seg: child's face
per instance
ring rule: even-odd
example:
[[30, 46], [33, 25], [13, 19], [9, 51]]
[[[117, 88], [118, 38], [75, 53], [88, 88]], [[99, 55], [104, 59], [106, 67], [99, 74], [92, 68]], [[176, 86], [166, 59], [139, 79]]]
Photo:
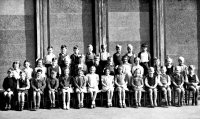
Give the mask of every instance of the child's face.
[[51, 77], [54, 78], [56, 78], [56, 74], [57, 75], [54, 71], [54, 73], [51, 73]]
[[74, 54], [78, 54], [79, 53], [79, 49], [75, 48], [73, 49], [74, 53]]
[[48, 54], [53, 53], [53, 49], [51, 48], [50, 48], [46, 51], [48, 51]]
[[94, 63], [95, 61], [95, 65], [96, 63], [98, 66], [99, 62], [99, 59], [95, 59]]
[[137, 57], [135, 60], [135, 64], [137, 65], [141, 62], [140, 61]]
[[164, 74], [166, 73], [166, 68], [164, 67], [160, 69], [161, 73]]
[[58, 62], [57, 60], [54, 60], [52, 63], [53, 66], [57, 66]]
[[42, 72], [37, 72], [36, 77], [39, 78], [41, 77]]
[[90, 70], [90, 73], [93, 73], [91, 74], [95, 73], [95, 68], [93, 66]]
[[110, 70], [106, 69], [108, 70], [105, 70], [105, 74], [108, 75], [110, 74]]
[[79, 70], [78, 73], [79, 76], [82, 76], [83, 75], [83, 71], [81, 70]]
[[130, 54], [132, 52], [132, 48], [131, 47], [127, 47], [127, 50]]
[[65, 69], [64, 71], [64, 75], [69, 75], [69, 69]]
[[166, 64], [168, 65], [171, 65], [173, 63], [169, 60], [168, 59]]
[[93, 49], [90, 45], [88, 48], [88, 52], [92, 52], [93, 50]]
[[103, 47], [101, 47], [102, 52], [106, 51], [106, 49], [104, 45]]
[[154, 59], [154, 63], [156, 66], [160, 65], [160, 62], [157, 58], [155, 61]]
[[108, 60], [108, 64], [111, 65], [113, 65], [113, 61], [112, 60]]
[[142, 51], [147, 51], [147, 47], [142, 47]]
[[118, 68], [118, 71], [121, 75], [123, 73], [122, 70], [123, 72], [122, 68]]
[[151, 70], [150, 68], [149, 72], [149, 76], [151, 76], [151, 78], [154, 74], [154, 70]]
[[119, 54], [121, 52], [121, 48], [117, 47], [119, 48], [116, 48], [116, 50]]
[[19, 63], [15, 63], [13, 66], [14, 69], [18, 69], [19, 67]]
[[61, 52], [62, 54], [66, 54], [67, 50], [65, 47], [63, 48], [61, 48]]
[[38, 63], [38, 65], [40, 68], [43, 64], [42, 60], [39, 60]]
[[189, 74], [193, 74], [194, 73], [194, 69], [188, 69]]
[[184, 62], [183, 61], [179, 59], [178, 61], [179, 65], [182, 65]]
[[138, 76], [136, 77], [141, 76], [141, 74], [140, 70], [136, 70], [135, 75]]
[[11, 71], [8, 72], [8, 77], [13, 77], [13, 72]]
[[25, 62], [24, 67], [26, 68], [30, 67], [30, 63], [29, 62]]
[[21, 73], [20, 76], [20, 78], [24, 80], [26, 78], [26, 74], [25, 73]]
[[124, 58], [124, 63], [127, 63], [128, 62], [128, 58]]

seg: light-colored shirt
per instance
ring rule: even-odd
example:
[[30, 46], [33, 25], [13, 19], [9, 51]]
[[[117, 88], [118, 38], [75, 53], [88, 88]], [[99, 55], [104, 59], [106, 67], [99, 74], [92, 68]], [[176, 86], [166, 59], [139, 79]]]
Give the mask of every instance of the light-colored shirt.
[[134, 74], [135, 70], [138, 69], [141, 71], [141, 75], [145, 74], [144, 73], [144, 68], [142, 66], [138, 65], [136, 67], [136, 65], [132, 67], [132, 74]]
[[24, 68], [23, 70], [26, 74], [27, 79], [31, 79], [32, 78], [33, 70], [33, 69], [29, 67], [30, 68]]
[[142, 52], [141, 55], [141, 62], [149, 62], [148, 53], [149, 52]]
[[100, 60], [106, 61], [107, 59], [110, 55], [108, 52], [101, 52], [100, 55]]
[[44, 64], [52, 64], [52, 59], [56, 57], [52, 52], [51, 54], [47, 54], [44, 58]]
[[87, 74], [86, 77], [87, 77], [87, 81], [89, 85], [89, 87], [98, 87], [99, 81], [99, 76], [96, 74]]
[[114, 76], [108, 75], [109, 76], [103, 75], [101, 78], [101, 80], [102, 84], [105, 84], [105, 86], [103, 85], [103, 87], [110, 87], [111, 89], [114, 85]]

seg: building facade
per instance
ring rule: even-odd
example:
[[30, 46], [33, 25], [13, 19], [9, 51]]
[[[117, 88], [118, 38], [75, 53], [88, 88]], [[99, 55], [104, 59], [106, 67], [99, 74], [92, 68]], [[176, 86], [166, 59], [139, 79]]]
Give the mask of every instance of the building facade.
[[[108, 50], [112, 55], [115, 51], [115, 45], [118, 44], [122, 45], [122, 52], [126, 53], [126, 46], [129, 42], [133, 45], [136, 55], [140, 50], [140, 45], [143, 43], [147, 43], [152, 57], [156, 56], [161, 59], [161, 63], [164, 63], [164, 60], [167, 54], [174, 59], [174, 64], [177, 64], [177, 58], [181, 56], [185, 57], [186, 63], [187, 65], [191, 64], [195, 65], [197, 69], [200, 65], [199, 58], [200, 60], [200, 33], [200, 0], [0, 0], [0, 71], [0, 89], [2, 86], [2, 82], [6, 75], [7, 69], [12, 66], [12, 62], [18, 60], [22, 63], [26, 59], [30, 60], [33, 68], [35, 65], [35, 60], [46, 55], [46, 48], [50, 45], [54, 47], [54, 52], [57, 56], [60, 51], [60, 46], [63, 44], [67, 45], [68, 49], [68, 54], [72, 54], [74, 45], [79, 45], [81, 53], [86, 53], [88, 43], [89, 44], [93, 44], [95, 52], [98, 53], [101, 44], [107, 44]], [[196, 73], [200, 72], [198, 69]]]

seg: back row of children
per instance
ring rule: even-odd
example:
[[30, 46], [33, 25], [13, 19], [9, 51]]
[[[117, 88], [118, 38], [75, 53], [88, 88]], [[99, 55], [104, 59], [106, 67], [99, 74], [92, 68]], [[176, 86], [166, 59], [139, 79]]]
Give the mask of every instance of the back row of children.
[[141, 49], [143, 50], [136, 56], [133, 52], [133, 46], [128, 43], [127, 48], [128, 52], [124, 55], [121, 54], [121, 45], [116, 45], [116, 52], [112, 58], [106, 50], [106, 45], [101, 45], [101, 51], [99, 55], [95, 55], [92, 45], [88, 45], [88, 52], [85, 56], [79, 53], [79, 49], [78, 46], [74, 46], [73, 50], [74, 52], [70, 57], [67, 53], [67, 47], [64, 45], [61, 46], [61, 52], [57, 58], [53, 53], [53, 47], [51, 46], [47, 48], [48, 54], [42, 59], [38, 59], [34, 71], [30, 66], [30, 62], [26, 60], [24, 63], [24, 68], [20, 70], [20, 64], [18, 61], [13, 63], [12, 69], [8, 69], [8, 77], [6, 77], [3, 83], [4, 93], [6, 100], [6, 104], [5, 109], [11, 109], [11, 98], [16, 92], [18, 95], [19, 110], [23, 110], [24, 106], [24, 97], [26, 94], [28, 89], [31, 88], [33, 93], [34, 110], [39, 109], [40, 107], [41, 94], [44, 94], [44, 88], [48, 89], [48, 93], [51, 103], [51, 107], [55, 107], [55, 93], [59, 91], [62, 93], [63, 109], [70, 109], [70, 93], [74, 92], [77, 93], [78, 103], [77, 107], [82, 109], [83, 105], [84, 93], [89, 92], [91, 96], [91, 109], [96, 107], [95, 101], [97, 94], [100, 90], [103, 92], [107, 92], [107, 106], [111, 108], [114, 88], [118, 91], [119, 101], [119, 108], [126, 107], [125, 98], [126, 90], [133, 90], [135, 93], [135, 103], [136, 107], [141, 106], [141, 101], [142, 91], [146, 90], [149, 94], [150, 98], [150, 103], [152, 107], [157, 106], [157, 90], [161, 91], [165, 97], [166, 105], [171, 105], [171, 90], [178, 92], [178, 101], [177, 105], [181, 106], [183, 102], [184, 90], [187, 88], [194, 92], [193, 104], [197, 104], [197, 98], [199, 90], [198, 85], [199, 81], [197, 76], [194, 72], [195, 68], [192, 64], [188, 68], [184, 63], [184, 57], [179, 57], [177, 66], [172, 66], [172, 60], [169, 56], [166, 60], [166, 66], [160, 66], [160, 59], [154, 58], [154, 63], [151, 67], [151, 58], [146, 44], [142, 44]]

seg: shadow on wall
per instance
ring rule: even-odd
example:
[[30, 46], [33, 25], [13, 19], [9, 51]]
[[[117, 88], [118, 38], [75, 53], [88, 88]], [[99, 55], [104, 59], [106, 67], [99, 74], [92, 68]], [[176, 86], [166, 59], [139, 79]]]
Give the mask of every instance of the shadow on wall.
[[34, 15], [36, 15], [35, 10], [36, 12], [36, 1], [34, 0], [24, 0], [24, 21], [25, 25], [24, 27], [25, 37], [26, 47], [25, 51], [26, 53], [26, 57], [23, 59], [29, 60], [31, 63], [32, 67], [36, 66], [35, 65], [36, 47], [37, 49], [36, 42], [36, 25], [35, 27], [36, 23], [35, 20], [36, 16]]
[[95, 41], [95, 34], [94, 36], [95, 30], [95, 15], [94, 15], [95, 13], [94, 8], [95, 10], [94, 6], [95, 8], [95, 1], [93, 0], [82, 0], [82, 22], [83, 38], [83, 43], [84, 53], [83, 51], [84, 55], [87, 51], [87, 48], [88, 44], [92, 44], [94, 47], [94, 53], [96, 48]]
[[198, 49], [198, 76], [200, 76], [200, 1], [198, 0], [197, 1], [197, 35]]

